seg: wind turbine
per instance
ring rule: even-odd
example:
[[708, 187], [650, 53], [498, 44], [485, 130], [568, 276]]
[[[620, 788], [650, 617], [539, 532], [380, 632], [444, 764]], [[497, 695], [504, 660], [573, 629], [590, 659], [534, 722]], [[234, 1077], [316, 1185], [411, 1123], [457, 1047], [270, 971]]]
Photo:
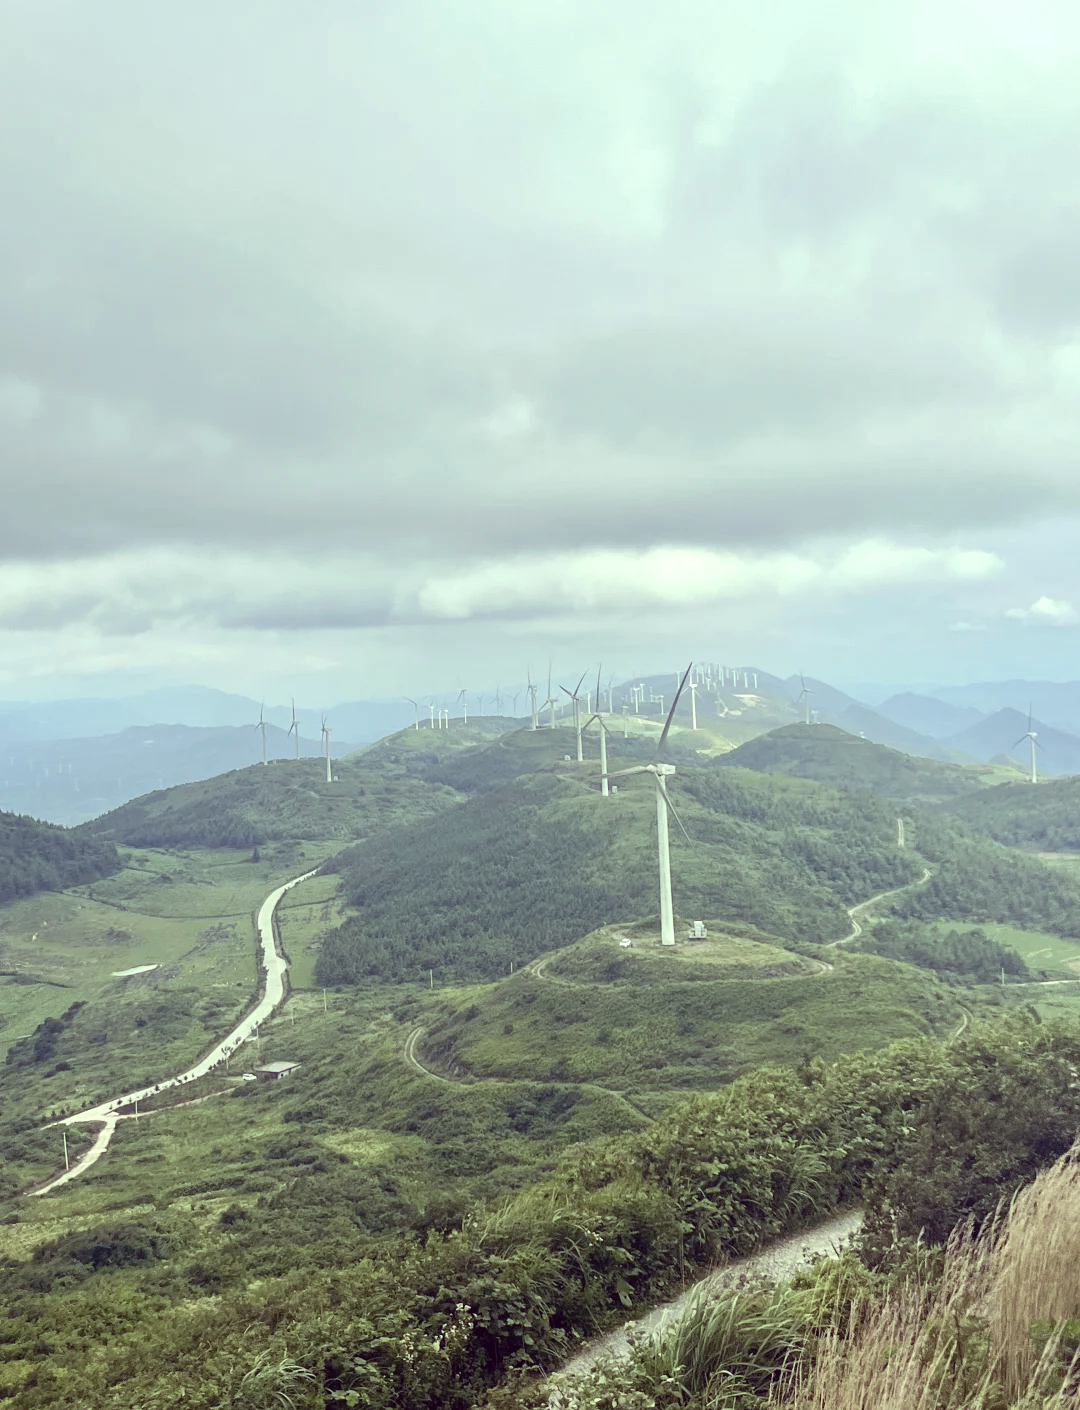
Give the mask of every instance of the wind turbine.
[[[604, 798], [609, 796], [606, 737], [608, 732], [606, 725], [599, 710], [584, 723], [583, 730], [587, 729], [589, 725], [595, 721], [599, 725], [600, 739], [601, 794]], [[600, 683], [600, 668], [598, 668], [597, 687], [597, 697], [599, 705]]]
[[463, 722], [466, 726], [468, 722], [466, 690], [462, 689], [459, 695], [457, 703], [461, 704], [463, 709]]
[[814, 692], [806, 687], [803, 675], [800, 673], [801, 690], [796, 703], [803, 703], [805, 712], [805, 724], [809, 725], [811, 721], [810, 698]]
[[501, 701], [500, 688], [497, 684], [495, 695], [496, 716], [501, 718]]
[[325, 754], [326, 770], [326, 783], [332, 783], [330, 744], [331, 727], [327, 726], [325, 714], [322, 718], [321, 729], [322, 740]]
[[549, 671], [548, 680], [547, 697], [544, 703], [544, 708], [549, 708], [550, 712], [549, 728], [555, 729], [555, 721], [556, 701], [552, 695], [551, 680], [551, 664], [549, 660]]
[[409, 697], [404, 697], [408, 703], [414, 704], [414, 730], [418, 730], [419, 726], [419, 709], [417, 701]]
[[253, 732], [261, 732], [262, 736], [262, 764], [267, 766], [267, 750], [266, 733], [267, 723], [264, 718], [264, 704], [260, 704], [260, 717], [259, 721], [253, 728]]
[[585, 677], [584, 672], [573, 692], [568, 691], [564, 685], [559, 688], [565, 692], [572, 702], [574, 725], [576, 736], [577, 762], [583, 762], [582, 740], [581, 736], [582, 728], [581, 724], [580, 699], [578, 692]]
[[1037, 782], [1036, 748], [1043, 748], [1037, 742], [1037, 732], [1032, 730], [1032, 708], [1029, 704], [1028, 725], [1027, 731], [1016, 742], [1013, 747], [1018, 747], [1026, 738], [1029, 742], [1030, 748], [1030, 763], [1031, 775], [1030, 780], [1033, 785]]
[[531, 720], [530, 730], [536, 731], [538, 727], [537, 694], [538, 687], [531, 680], [531, 672], [527, 671], [527, 689], [530, 696]]
[[656, 794], [658, 861], [660, 891], [661, 945], [674, 947], [674, 921], [671, 888], [668, 811], [672, 806], [666, 792], [666, 779], [675, 772], [675, 765], [660, 762], [659, 758], [667, 738], [682, 691], [686, 685], [693, 663], [686, 669], [676, 693], [656, 749], [657, 759], [654, 763], [617, 771], [608, 777], [616, 777], [649, 772], [653, 777]]
[[299, 760], [299, 747], [300, 741], [299, 730], [299, 726], [295, 711], [295, 701], [293, 698], [292, 705], [292, 722], [289, 729], [288, 734], [295, 734], [295, 757]]
[[697, 731], [696, 700], [696, 690], [698, 687], [698, 682], [691, 678], [689, 684], [691, 703], [691, 729]]

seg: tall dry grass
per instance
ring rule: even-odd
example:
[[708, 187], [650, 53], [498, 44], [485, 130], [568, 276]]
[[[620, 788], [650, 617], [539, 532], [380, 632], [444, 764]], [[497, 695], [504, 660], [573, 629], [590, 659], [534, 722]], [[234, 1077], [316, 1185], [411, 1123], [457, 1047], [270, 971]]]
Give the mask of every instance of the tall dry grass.
[[956, 1230], [949, 1244], [940, 1281], [916, 1274], [883, 1301], [856, 1303], [846, 1325], [826, 1329], [811, 1358], [773, 1389], [771, 1403], [789, 1410], [1008, 1410], [1059, 1410], [1080, 1406], [1080, 1353], [1070, 1359], [1064, 1347], [1068, 1323], [1080, 1314], [1080, 1147], [1076, 1147], [1013, 1200], [976, 1239], [969, 1227]]

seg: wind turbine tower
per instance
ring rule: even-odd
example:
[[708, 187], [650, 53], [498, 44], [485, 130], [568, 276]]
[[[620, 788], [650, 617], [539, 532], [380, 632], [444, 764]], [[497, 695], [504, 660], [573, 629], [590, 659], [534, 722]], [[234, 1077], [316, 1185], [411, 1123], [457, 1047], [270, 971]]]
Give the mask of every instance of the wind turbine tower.
[[261, 732], [262, 738], [262, 765], [267, 766], [267, 744], [266, 735], [267, 723], [264, 717], [264, 705], [260, 704], [260, 718], [258, 723], [253, 728], [253, 732]]
[[532, 731], [536, 731], [538, 727], [537, 694], [538, 687], [531, 680], [531, 673], [527, 671], [527, 688], [530, 698], [531, 723], [530, 727]]
[[811, 723], [811, 714], [810, 699], [813, 693], [805, 684], [805, 680], [800, 672], [801, 690], [797, 699], [797, 704], [801, 703], [804, 707], [804, 723], [808, 725]]
[[332, 781], [330, 743], [331, 728], [327, 725], [325, 716], [322, 717], [321, 731], [325, 755], [326, 771], [326, 781], [329, 785]]
[[[672, 806], [667, 794], [666, 781], [675, 771], [676, 766], [658, 761], [648, 765], [641, 765], [618, 771], [609, 777], [617, 777], [646, 772], [653, 776], [656, 794], [658, 861], [660, 892], [661, 939], [662, 946], [675, 946], [673, 909], [671, 887], [668, 811]], [[661, 753], [667, 738], [680, 697], [689, 677], [692, 666], [692, 662], [682, 677], [657, 746], [657, 756]]]
[[1030, 748], [1030, 781], [1033, 785], [1038, 782], [1037, 771], [1036, 748], [1042, 748], [1037, 741], [1037, 732], [1032, 730], [1032, 709], [1029, 704], [1028, 725], [1027, 730], [1014, 745], [1014, 749], [1027, 738]]
[[414, 706], [414, 730], [418, 730], [419, 726], [418, 702], [409, 697], [405, 697], [406, 700]]
[[573, 707], [573, 716], [576, 739], [577, 761], [583, 762], [581, 714], [579, 690], [585, 677], [584, 672], [573, 692], [568, 691], [565, 686], [560, 686], [570, 699]]
[[295, 701], [293, 698], [292, 705], [292, 720], [288, 734], [295, 734], [295, 758], [299, 760], [299, 745], [300, 741], [299, 732], [299, 726], [295, 711]]
[[698, 687], [698, 682], [692, 679], [689, 682], [691, 710], [691, 724], [692, 730], [697, 731], [696, 698], [696, 691]]
[[466, 726], [468, 722], [466, 690], [462, 689], [460, 693], [458, 703], [462, 704], [463, 712], [463, 722]]

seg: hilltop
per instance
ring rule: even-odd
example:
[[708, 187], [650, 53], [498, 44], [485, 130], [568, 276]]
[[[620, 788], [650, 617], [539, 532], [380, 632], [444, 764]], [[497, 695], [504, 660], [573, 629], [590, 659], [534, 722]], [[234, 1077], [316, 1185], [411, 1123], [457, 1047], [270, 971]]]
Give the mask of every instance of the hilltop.
[[108, 842], [78, 834], [61, 827], [9, 813], [0, 813], [0, 903], [44, 891], [55, 891], [107, 877], [119, 870], [120, 862], [116, 849]]
[[[326, 939], [318, 963], [319, 982], [329, 985], [372, 978], [413, 979], [421, 966], [461, 978], [497, 977], [516, 964], [616, 920], [628, 921], [656, 911], [655, 795], [649, 777], [630, 776], [615, 797], [599, 796], [596, 765], [558, 762], [543, 772], [525, 773], [469, 799], [450, 816], [432, 818], [348, 849], [331, 864], [341, 872], [343, 895], [356, 913]], [[671, 854], [677, 908], [689, 916], [719, 914], [796, 942], [819, 942], [842, 935], [847, 927], [844, 905], [917, 877], [917, 860], [897, 847], [892, 808], [870, 797], [838, 792], [799, 779], [767, 778], [753, 772], [680, 766], [670, 783], [670, 795], [690, 840], [673, 824]], [[550, 748], [538, 735], [506, 742], [508, 751]]]
[[1008, 772], [995, 765], [963, 765], [918, 757], [868, 740], [829, 724], [793, 724], [762, 735], [716, 760], [717, 766], [746, 768], [761, 773], [810, 779], [835, 787], [865, 791], [898, 802], [916, 805], [934, 805], [973, 795], [1000, 781]]
[[1005, 783], [950, 805], [949, 813], [973, 829], [1006, 845], [1043, 851], [1080, 852], [1080, 776], [1051, 780], [1035, 785], [1027, 781]]

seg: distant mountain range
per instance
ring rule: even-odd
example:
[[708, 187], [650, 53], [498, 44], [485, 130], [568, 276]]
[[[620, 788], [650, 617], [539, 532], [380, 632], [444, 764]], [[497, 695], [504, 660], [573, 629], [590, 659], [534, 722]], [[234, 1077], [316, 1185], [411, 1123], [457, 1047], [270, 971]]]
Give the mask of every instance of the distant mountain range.
[[[73, 826], [151, 791], [200, 780], [260, 762], [262, 750], [260, 735], [249, 726], [198, 728], [182, 725], [133, 726], [118, 733], [106, 736], [0, 744], [0, 810]], [[282, 729], [271, 725], [267, 730], [267, 752], [270, 760], [295, 757], [295, 742]], [[301, 756], [321, 753], [318, 739], [301, 738]], [[351, 751], [352, 743], [332, 739], [332, 758]]]
[[[134, 726], [183, 725], [197, 728], [250, 727], [258, 721], [262, 707], [257, 700], [204, 687], [193, 686], [152, 691], [114, 699], [91, 698], [45, 702], [0, 701], [0, 751], [10, 744], [40, 740], [84, 739], [118, 734]], [[359, 701], [339, 704], [326, 709], [298, 708], [296, 713], [303, 735], [318, 740], [324, 715], [335, 736], [356, 746], [373, 742], [413, 721], [413, 707], [404, 701]], [[287, 730], [291, 721], [291, 705], [266, 705], [265, 720]]]

